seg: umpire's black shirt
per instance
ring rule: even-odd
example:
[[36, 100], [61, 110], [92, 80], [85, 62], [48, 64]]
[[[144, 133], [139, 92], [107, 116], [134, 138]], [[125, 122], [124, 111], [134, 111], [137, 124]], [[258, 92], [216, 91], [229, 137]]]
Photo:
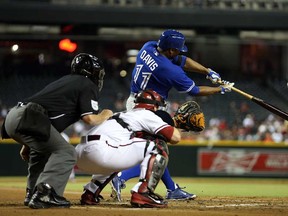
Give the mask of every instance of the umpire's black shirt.
[[43, 106], [48, 112], [49, 117], [53, 126], [60, 132], [62, 132], [66, 128], [77, 121], [82, 117], [88, 114], [98, 114], [98, 105], [99, 93], [97, 85], [88, 78], [84, 76], [80, 75], [72, 74], [74, 75], [67, 75], [53, 82], [48, 85], [38, 93], [24, 100], [24, 102], [34, 102], [39, 104]]

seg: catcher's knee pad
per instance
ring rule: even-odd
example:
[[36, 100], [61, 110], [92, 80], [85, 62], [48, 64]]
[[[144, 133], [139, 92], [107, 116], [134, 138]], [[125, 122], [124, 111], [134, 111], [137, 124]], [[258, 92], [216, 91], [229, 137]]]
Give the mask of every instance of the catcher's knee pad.
[[168, 159], [169, 151], [168, 146], [166, 142], [164, 140], [160, 139], [156, 139], [155, 141], [154, 139], [156, 150], [157, 148], [157, 152], [165, 157], [167, 157]]

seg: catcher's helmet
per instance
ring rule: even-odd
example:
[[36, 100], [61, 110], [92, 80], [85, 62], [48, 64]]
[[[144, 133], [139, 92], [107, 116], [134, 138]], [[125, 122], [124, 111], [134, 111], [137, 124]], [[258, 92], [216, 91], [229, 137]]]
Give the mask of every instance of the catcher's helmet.
[[103, 86], [103, 81], [105, 73], [104, 66], [101, 60], [98, 58], [92, 55], [85, 53], [81, 53], [77, 55], [76, 55], [72, 61], [71, 66], [71, 73], [73, 74], [77, 74], [85, 76], [92, 80], [92, 81], [98, 85], [99, 90], [100, 92]]
[[160, 37], [157, 44], [161, 49], [165, 51], [166, 50], [172, 48], [176, 49], [182, 52], [187, 52], [188, 50], [186, 45], [185, 44], [185, 36], [177, 30], [170, 29], [163, 32]]
[[154, 110], [155, 106], [157, 108], [166, 106], [164, 99], [156, 92], [152, 90], [145, 90], [137, 94], [135, 101], [134, 100], [135, 104], [134, 108], [143, 108], [151, 110]]

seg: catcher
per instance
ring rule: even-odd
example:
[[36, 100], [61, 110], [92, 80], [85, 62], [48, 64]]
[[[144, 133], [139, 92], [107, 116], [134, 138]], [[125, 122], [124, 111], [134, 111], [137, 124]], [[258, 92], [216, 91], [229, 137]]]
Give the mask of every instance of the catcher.
[[100, 194], [102, 190], [119, 171], [133, 167], [138, 164], [141, 164], [141, 173], [139, 176], [139, 182], [133, 187], [133, 191], [130, 202], [133, 207], [166, 208], [168, 203], [160, 196], [154, 193], [163, 173], [167, 166], [169, 158], [168, 144], [177, 144], [181, 139], [181, 135], [178, 129], [170, 125], [159, 116], [156, 111], [164, 102], [161, 96], [153, 90], [146, 90], [137, 94], [136, 105], [133, 110], [117, 113], [108, 120], [99, 125], [92, 128], [87, 135], [81, 138], [81, 143], [76, 146], [78, 168], [84, 172], [93, 174], [91, 181], [84, 186], [84, 191], [81, 197], [81, 205], [95, 205], [99, 204], [101, 198]]
[[[161, 110], [156, 111], [157, 115], [161, 117], [163, 121], [170, 125], [182, 130], [186, 132], [202, 132], [205, 128], [205, 117], [198, 103], [194, 101], [188, 101], [179, 106], [174, 116], [171, 118], [170, 114], [165, 111]], [[124, 189], [126, 187], [125, 182], [132, 178], [140, 176], [140, 167], [138, 165], [128, 170], [133, 170], [133, 175], [131, 175], [131, 178], [127, 178], [123, 179], [121, 175], [123, 173], [118, 173], [118, 176], [113, 178], [111, 184], [112, 188], [112, 192], [111, 196], [116, 200], [121, 201], [121, 189]], [[180, 192], [185, 193], [182, 199], [187, 199], [186, 197], [190, 197], [188, 199], [196, 199], [196, 194], [190, 194], [182, 190]], [[154, 137], [149, 136], [150, 141]], [[167, 168], [164, 172], [168, 172]], [[181, 189], [178, 184], [179, 191]]]

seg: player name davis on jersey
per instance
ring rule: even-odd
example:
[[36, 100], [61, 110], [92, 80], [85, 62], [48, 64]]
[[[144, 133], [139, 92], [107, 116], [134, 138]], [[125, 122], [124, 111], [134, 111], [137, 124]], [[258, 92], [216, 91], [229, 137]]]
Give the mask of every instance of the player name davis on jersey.
[[152, 72], [153, 71], [158, 67], [158, 65], [155, 60], [154, 60], [150, 54], [148, 54], [146, 50], [143, 50], [141, 54], [140, 53], [140, 57], [143, 61], [149, 68]]

